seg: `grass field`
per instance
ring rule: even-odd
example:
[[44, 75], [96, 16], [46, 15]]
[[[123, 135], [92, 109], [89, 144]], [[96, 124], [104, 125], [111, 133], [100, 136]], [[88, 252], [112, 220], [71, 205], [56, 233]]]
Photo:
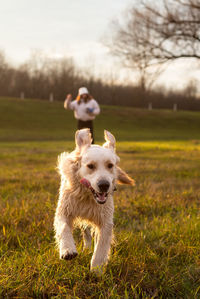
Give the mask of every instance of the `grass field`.
[[102, 143], [103, 129], [109, 129], [117, 138], [117, 152], [121, 159], [120, 166], [128, 172], [136, 181], [136, 188], [120, 186], [115, 196], [115, 204], [114, 229], [115, 239], [110, 260], [102, 277], [97, 277], [88, 270], [92, 252], [82, 252], [83, 245], [79, 231], [74, 231], [79, 254], [77, 258], [68, 262], [59, 260], [55, 246], [52, 224], [58, 197], [59, 177], [55, 169], [58, 154], [63, 151], [71, 151], [74, 146], [74, 134], [76, 127], [72, 112], [63, 110], [62, 103], [50, 103], [36, 100], [0, 99], [0, 104], [0, 211], [0, 298], [147, 298], [200, 298], [200, 112], [148, 111], [130, 108], [114, 107], [102, 107], [102, 114], [95, 121], [96, 140]]

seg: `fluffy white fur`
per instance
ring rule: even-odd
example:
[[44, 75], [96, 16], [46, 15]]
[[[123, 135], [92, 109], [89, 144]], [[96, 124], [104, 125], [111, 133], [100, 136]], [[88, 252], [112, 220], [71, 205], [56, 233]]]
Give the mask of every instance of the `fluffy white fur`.
[[[95, 235], [94, 252], [91, 261], [91, 270], [101, 270], [103, 264], [107, 262], [112, 239], [113, 219], [114, 206], [113, 201], [113, 193], [117, 182], [120, 183], [133, 185], [134, 181], [123, 171], [117, 165], [119, 159], [115, 152], [115, 139], [113, 135], [105, 130], [105, 138], [106, 142], [103, 146], [95, 145], [91, 145], [91, 136], [88, 128], [76, 132], [75, 140], [76, 144], [76, 149], [70, 153], [62, 153], [58, 159], [58, 167], [61, 177], [61, 183], [58, 203], [55, 216], [54, 225], [56, 235], [56, 239], [60, 253], [60, 258], [68, 260], [76, 256], [77, 252], [72, 233], [73, 226], [78, 223], [83, 229], [84, 244], [86, 248], [90, 248], [92, 239], [91, 234], [90, 227], [92, 227]], [[84, 178], [89, 182], [91, 187], [89, 188], [79, 182]], [[102, 182], [107, 184], [102, 186]]]

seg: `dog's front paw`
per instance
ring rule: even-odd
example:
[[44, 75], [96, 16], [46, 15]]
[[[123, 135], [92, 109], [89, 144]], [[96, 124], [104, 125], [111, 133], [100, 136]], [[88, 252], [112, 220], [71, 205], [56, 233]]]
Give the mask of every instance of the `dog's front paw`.
[[90, 270], [98, 276], [101, 276], [103, 274], [104, 270], [104, 269], [103, 265], [99, 265], [94, 267], [94, 266], [91, 265]]
[[61, 258], [61, 259], [70, 260], [74, 258], [78, 255], [75, 251], [74, 253], [67, 253], [62, 255]]
[[60, 254], [60, 257], [61, 259], [70, 260], [76, 257], [78, 254], [77, 252], [71, 252], [67, 251], [64, 253]]

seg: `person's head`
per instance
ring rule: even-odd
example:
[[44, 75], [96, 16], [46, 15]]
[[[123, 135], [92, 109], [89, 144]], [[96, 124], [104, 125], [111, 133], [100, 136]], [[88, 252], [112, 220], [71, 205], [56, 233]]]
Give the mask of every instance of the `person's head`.
[[81, 87], [80, 89], [79, 87], [78, 94], [78, 95], [76, 99], [78, 101], [81, 99], [85, 100], [83, 101], [87, 101], [91, 99], [92, 99], [92, 97], [89, 93], [87, 88], [85, 87]]

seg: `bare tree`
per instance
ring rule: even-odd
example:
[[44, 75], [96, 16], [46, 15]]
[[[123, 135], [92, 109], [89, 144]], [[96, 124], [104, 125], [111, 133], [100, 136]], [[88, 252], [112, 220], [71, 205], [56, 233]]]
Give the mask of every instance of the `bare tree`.
[[9, 86], [12, 84], [13, 80], [13, 75], [14, 71], [13, 70], [9, 65], [6, 59], [6, 57], [3, 51], [0, 51], [0, 91], [1, 95], [9, 95], [10, 93], [10, 91]]
[[163, 0], [159, 1], [147, 0], [142, 1], [135, 1], [135, 4], [127, 12], [124, 18], [121, 22], [119, 20], [114, 22], [111, 31], [111, 38], [107, 39], [106, 45], [108, 46], [113, 54], [121, 58], [125, 66], [138, 70], [140, 75], [140, 84], [143, 90], [152, 85], [169, 62], [179, 58], [200, 58], [200, 0]]
[[198, 87], [197, 89], [198, 84], [197, 80], [193, 78], [194, 79], [190, 79], [187, 85], [184, 89], [183, 92], [186, 98], [191, 98], [195, 99], [196, 98], [197, 100], [198, 96]]
[[143, 8], [142, 12], [136, 11], [137, 15], [143, 18], [144, 26], [149, 28], [150, 32], [150, 39], [145, 38], [143, 42], [146, 43], [152, 55], [152, 57], [162, 62], [164, 61], [173, 60], [180, 58], [195, 58], [200, 59], [200, 0], [163, 0], [156, 4], [149, 1], [143, 1]]
[[133, 8], [126, 11], [123, 21], [117, 20], [113, 21], [111, 25], [112, 28], [110, 34], [104, 40], [104, 44], [110, 48], [111, 54], [120, 58], [122, 62], [123, 66], [132, 69], [138, 73], [139, 80], [139, 84], [142, 90], [145, 91], [150, 88], [160, 74], [163, 69], [161, 65], [157, 60], [153, 59], [152, 54], [146, 41], [149, 41], [150, 37], [150, 29], [148, 26], [144, 26], [141, 15], [139, 13], [140, 9], [137, 9], [133, 7]]

